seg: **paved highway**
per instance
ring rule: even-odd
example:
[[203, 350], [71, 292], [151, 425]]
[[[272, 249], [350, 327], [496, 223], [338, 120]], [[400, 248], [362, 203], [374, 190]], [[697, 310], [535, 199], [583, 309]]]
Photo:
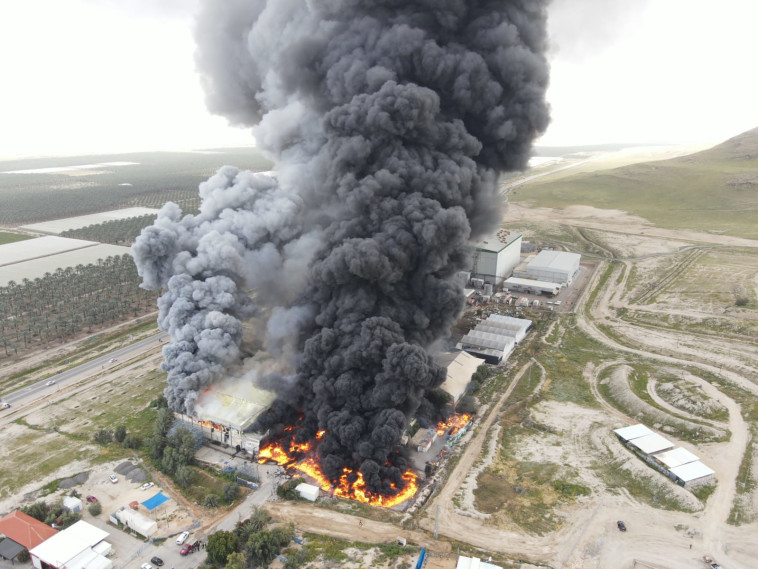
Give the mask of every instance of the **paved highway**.
[[165, 331], [135, 342], [125, 347], [117, 349], [97, 357], [82, 364], [7, 394], [2, 398], [2, 402], [11, 404], [11, 409], [17, 405], [25, 405], [64, 386], [73, 384], [108, 369], [139, 357], [147, 351], [155, 348], [157, 344], [163, 344], [168, 336]]

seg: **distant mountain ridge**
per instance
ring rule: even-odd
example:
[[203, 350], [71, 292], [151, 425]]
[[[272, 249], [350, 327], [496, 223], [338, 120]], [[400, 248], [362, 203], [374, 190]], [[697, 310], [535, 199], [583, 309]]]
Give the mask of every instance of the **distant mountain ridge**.
[[743, 133], [709, 149], [688, 155], [666, 160], [640, 163], [603, 171], [583, 173], [552, 180], [547, 176], [524, 185], [514, 201], [522, 202], [541, 207], [563, 208], [569, 205], [580, 204], [609, 209], [618, 209], [644, 217], [657, 226], [675, 229], [694, 229], [758, 239], [758, 128]]

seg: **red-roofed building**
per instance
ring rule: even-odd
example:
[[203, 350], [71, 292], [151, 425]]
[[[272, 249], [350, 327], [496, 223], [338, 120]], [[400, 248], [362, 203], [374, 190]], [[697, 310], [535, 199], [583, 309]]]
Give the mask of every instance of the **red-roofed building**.
[[59, 532], [55, 529], [18, 510], [17, 510], [0, 519], [0, 533], [29, 550], [34, 548]]

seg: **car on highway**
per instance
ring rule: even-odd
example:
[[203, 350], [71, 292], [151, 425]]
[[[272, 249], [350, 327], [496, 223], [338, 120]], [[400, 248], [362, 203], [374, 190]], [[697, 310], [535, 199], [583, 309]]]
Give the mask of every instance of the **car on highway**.
[[114, 474], [110, 474], [109, 476], [109, 480], [113, 483], [118, 483], [118, 477]]
[[11, 404], [7, 402], [2, 402], [4, 403], [0, 404], [0, 408], [5, 409], [10, 408], [11, 406]]
[[86, 501], [90, 503], [97, 503], [98, 501], [98, 499], [93, 495], [90, 495], [86, 496]]
[[154, 483], [152, 482], [147, 482], [140, 486], [141, 490], [146, 490], [154, 486]]
[[620, 531], [624, 532], [628, 531], [627, 530], [625, 523], [623, 521], [619, 520], [617, 523], [617, 526]]
[[163, 561], [160, 557], [155, 556], [153, 557], [152, 557], [150, 561], [155, 565], [159, 567], [163, 566], [164, 562]]
[[116, 358], [110, 358], [109, 361], [109, 363], [113, 363], [117, 361]]
[[45, 385], [47, 386], [51, 386], [55, 384], [57, 382], [54, 380], [48, 380]]
[[188, 531], [184, 531], [177, 537], [176, 542], [179, 545], [183, 544], [189, 536], [189, 532]]

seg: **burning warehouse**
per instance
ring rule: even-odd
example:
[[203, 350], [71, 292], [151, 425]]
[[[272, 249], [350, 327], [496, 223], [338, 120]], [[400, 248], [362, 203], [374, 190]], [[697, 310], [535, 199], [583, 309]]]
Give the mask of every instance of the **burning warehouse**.
[[206, 439], [242, 449], [252, 454], [257, 453], [265, 433], [256, 432], [251, 429], [252, 425], [268, 410], [276, 397], [275, 393], [257, 386], [253, 383], [235, 378], [221, 381], [204, 390], [197, 398], [193, 414], [175, 412], [175, 416], [183, 422], [200, 428]]

